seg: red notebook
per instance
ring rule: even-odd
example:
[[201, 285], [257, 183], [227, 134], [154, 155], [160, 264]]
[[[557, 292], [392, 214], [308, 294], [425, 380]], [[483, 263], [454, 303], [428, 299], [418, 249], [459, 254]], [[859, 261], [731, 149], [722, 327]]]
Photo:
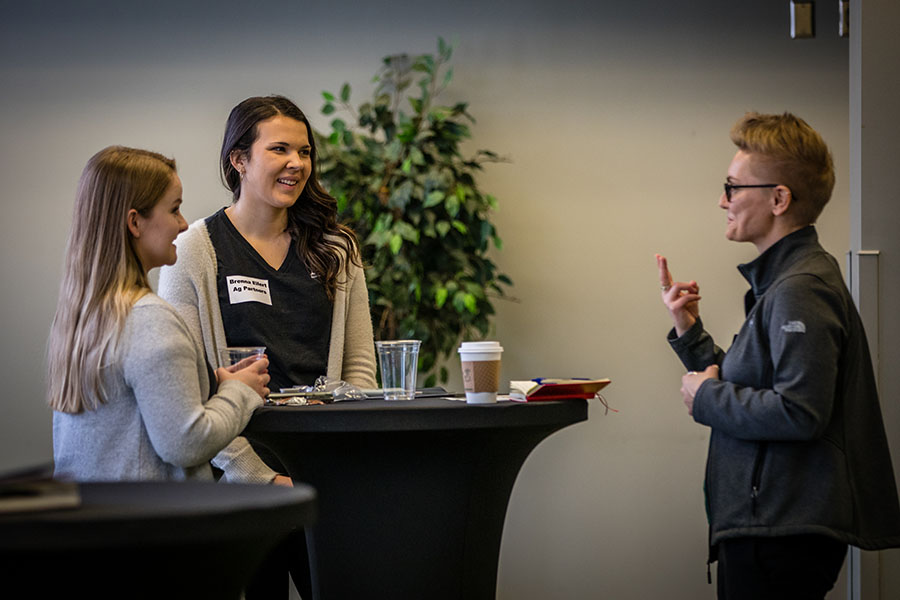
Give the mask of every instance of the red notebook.
[[602, 389], [610, 383], [610, 379], [563, 379], [539, 378], [534, 380], [516, 381], [510, 381], [510, 399], [520, 401], [532, 401], [570, 399], [586, 399], [593, 398], [598, 390]]

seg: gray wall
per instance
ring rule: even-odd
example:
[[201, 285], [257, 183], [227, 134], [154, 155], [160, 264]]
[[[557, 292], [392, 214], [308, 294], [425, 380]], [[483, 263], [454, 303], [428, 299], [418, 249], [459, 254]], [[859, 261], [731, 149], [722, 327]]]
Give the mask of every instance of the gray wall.
[[[866, 0], [853, 3], [851, 10], [850, 83], [850, 178], [852, 274], [852, 290], [867, 329], [868, 339], [875, 366], [888, 440], [893, 451], [895, 478], [900, 481], [900, 374], [896, 366], [896, 358], [900, 353], [900, 318], [896, 309], [900, 301], [900, 239], [896, 231], [900, 216], [896, 178], [897, 157], [900, 152], [900, 122], [896, 110], [896, 101], [900, 91], [900, 53], [893, 27], [900, 19], [900, 5], [890, 0]], [[876, 553], [851, 551], [850, 570], [853, 574], [852, 599], [900, 598], [900, 548]]]
[[121, 2], [2, 4], [0, 83], [2, 148], [0, 246], [6, 386], [0, 423], [0, 469], [47, 460], [51, 457], [49, 416], [44, 399], [44, 344], [56, 302], [61, 261], [77, 177], [90, 154], [113, 143], [145, 147], [176, 156], [185, 191], [184, 212], [189, 220], [207, 215], [228, 201], [216, 174], [216, 156], [227, 111], [245, 96], [275, 92], [291, 96], [321, 128], [320, 92], [350, 80], [361, 93], [386, 53], [431, 51], [438, 35], [458, 39], [454, 81], [446, 101], [467, 100], [478, 122], [470, 149], [489, 148], [513, 161], [488, 167], [481, 184], [501, 201], [496, 221], [506, 246], [495, 259], [515, 281], [515, 302], [499, 302], [495, 335], [504, 344], [504, 379], [543, 376], [607, 376], [614, 380], [605, 396], [619, 412], [604, 416], [601, 405], [591, 404], [591, 420], [550, 437], [528, 458], [513, 492], [504, 534], [498, 586], [499, 598], [713, 598], [715, 588], [705, 583], [706, 531], [701, 488], [708, 431], [688, 419], [678, 391], [682, 369], [663, 340], [670, 323], [659, 300], [653, 252], [667, 254], [675, 277], [700, 281], [704, 319], [721, 342], [727, 342], [742, 320], [740, 299], [745, 287], [733, 266], [754, 257], [754, 249], [724, 240], [724, 213], [715, 206], [733, 150], [726, 132], [745, 110], [798, 112], [820, 131], [833, 148], [838, 171], [836, 195], [819, 224], [822, 241], [839, 257], [848, 249], [848, 44], [837, 37], [830, 11], [820, 10], [818, 39], [790, 41], [786, 2], [734, 0], [518, 3], [385, 1], [176, 3], [166, 0], [133, 6]]

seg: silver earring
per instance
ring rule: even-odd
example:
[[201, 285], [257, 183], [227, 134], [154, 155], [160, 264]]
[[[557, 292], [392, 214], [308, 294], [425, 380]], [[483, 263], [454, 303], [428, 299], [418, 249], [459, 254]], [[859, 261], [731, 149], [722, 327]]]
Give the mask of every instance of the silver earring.
[[244, 177], [245, 174], [243, 170], [239, 171], [239, 177], [241, 181], [245, 178]]

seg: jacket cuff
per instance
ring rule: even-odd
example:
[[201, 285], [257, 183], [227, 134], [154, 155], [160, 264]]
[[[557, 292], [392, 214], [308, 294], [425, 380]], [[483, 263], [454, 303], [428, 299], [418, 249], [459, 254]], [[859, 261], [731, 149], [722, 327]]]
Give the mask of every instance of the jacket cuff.
[[677, 352], [688, 349], [699, 340], [703, 332], [703, 325], [700, 317], [698, 317], [692, 327], [679, 337], [674, 327], [668, 332], [667, 339], [673, 349]]

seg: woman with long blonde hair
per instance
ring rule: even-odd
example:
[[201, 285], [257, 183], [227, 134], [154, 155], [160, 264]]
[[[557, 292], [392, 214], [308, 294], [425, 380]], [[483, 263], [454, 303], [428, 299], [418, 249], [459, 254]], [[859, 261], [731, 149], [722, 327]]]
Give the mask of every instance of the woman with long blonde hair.
[[239, 434], [268, 391], [267, 358], [212, 372], [201, 347], [177, 312], [149, 289], [148, 270], [176, 262], [175, 237], [188, 227], [180, 212], [182, 187], [172, 159], [144, 150], [113, 146], [96, 153], [88, 162], [79, 181], [58, 304], [49, 339], [49, 406], [54, 410], [53, 431], [55, 474], [58, 478], [81, 480], [212, 479], [209, 460]]

